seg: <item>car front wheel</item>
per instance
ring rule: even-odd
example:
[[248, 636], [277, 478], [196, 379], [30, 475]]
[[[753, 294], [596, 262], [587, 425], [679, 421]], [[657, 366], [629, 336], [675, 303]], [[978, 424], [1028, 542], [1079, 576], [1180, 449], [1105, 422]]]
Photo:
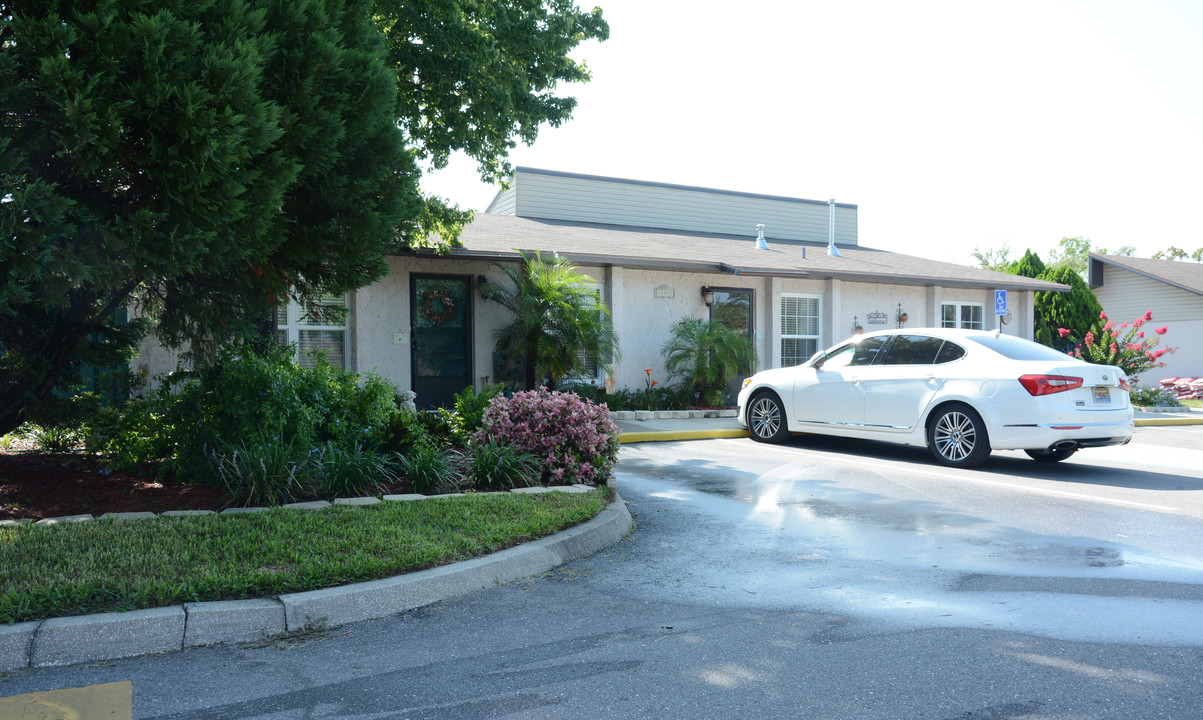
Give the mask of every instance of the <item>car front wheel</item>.
[[767, 443], [777, 443], [784, 439], [787, 433], [785, 413], [780, 398], [773, 392], [763, 392], [753, 397], [748, 405], [747, 416], [747, 425], [754, 440]]
[[1045, 450], [1025, 450], [1025, 453], [1034, 460], [1042, 462], [1058, 462], [1066, 459], [1071, 456], [1077, 451], [1077, 447], [1068, 447], [1064, 448], [1056, 448]]
[[960, 404], [952, 404], [939, 409], [928, 425], [928, 447], [935, 460], [943, 465], [962, 468], [973, 467], [981, 464], [987, 459], [991, 450], [984, 422], [976, 411], [966, 405]]

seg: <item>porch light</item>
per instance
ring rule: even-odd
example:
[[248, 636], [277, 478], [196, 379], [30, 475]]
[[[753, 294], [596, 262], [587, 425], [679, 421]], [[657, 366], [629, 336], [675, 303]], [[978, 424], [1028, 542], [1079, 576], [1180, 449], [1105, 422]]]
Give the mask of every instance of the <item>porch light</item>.
[[708, 309], [712, 306], [714, 299], [714, 291], [708, 286], [702, 286], [701, 293], [703, 300]]

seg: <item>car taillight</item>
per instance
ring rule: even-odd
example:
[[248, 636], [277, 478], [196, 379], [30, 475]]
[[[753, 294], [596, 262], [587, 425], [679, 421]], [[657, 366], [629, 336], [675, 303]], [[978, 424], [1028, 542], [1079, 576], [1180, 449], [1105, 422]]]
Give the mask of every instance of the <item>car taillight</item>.
[[1126, 391], [1130, 391], [1130, 385], [1126, 377], [1122, 377], [1120, 381], [1119, 385], [1122, 390]]
[[1063, 392], [1078, 388], [1083, 385], [1083, 379], [1079, 377], [1056, 375], [1026, 375], [1017, 379], [1032, 396], [1040, 396]]

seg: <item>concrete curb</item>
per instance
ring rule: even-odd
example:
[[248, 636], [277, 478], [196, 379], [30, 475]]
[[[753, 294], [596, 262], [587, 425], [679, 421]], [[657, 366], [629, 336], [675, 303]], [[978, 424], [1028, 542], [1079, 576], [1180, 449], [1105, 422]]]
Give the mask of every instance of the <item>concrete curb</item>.
[[743, 429], [716, 429], [710, 430], [651, 431], [645, 432], [624, 432], [619, 437], [619, 442], [623, 444], [632, 443], [723, 438], [741, 438], [750, 437], [748, 431]]
[[624, 538], [631, 530], [632, 520], [624, 502], [617, 494], [614, 501], [592, 520], [542, 539], [479, 558], [386, 579], [265, 599], [196, 603], [153, 609], [62, 618], [0, 626], [0, 672], [127, 658], [203, 645], [257, 641], [278, 633], [320, 625], [327, 627], [391, 615], [473, 591], [537, 575], [565, 563], [592, 555]]
[[1135, 427], [1167, 426], [1203, 425], [1203, 418], [1185, 417], [1174, 417], [1170, 418], [1156, 418], [1138, 419], [1134, 420]]

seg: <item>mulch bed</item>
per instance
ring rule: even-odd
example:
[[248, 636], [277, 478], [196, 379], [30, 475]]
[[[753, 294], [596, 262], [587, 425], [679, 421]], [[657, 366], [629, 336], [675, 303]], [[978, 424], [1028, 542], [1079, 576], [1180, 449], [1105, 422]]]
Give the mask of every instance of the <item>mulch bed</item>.
[[224, 491], [207, 485], [178, 483], [170, 476], [161, 478], [121, 471], [107, 472], [97, 456], [77, 452], [53, 453], [34, 451], [0, 452], [0, 519], [39, 519], [88, 513], [98, 517], [109, 512], [129, 512], [148, 511], [158, 513], [171, 510], [221, 510], [228, 504]]

